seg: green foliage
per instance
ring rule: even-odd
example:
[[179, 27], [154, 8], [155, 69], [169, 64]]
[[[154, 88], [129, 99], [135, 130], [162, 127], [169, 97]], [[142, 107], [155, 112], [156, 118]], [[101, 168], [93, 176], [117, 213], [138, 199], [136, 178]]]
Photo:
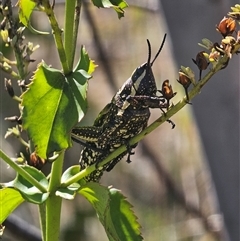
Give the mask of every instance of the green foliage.
[[4, 188], [0, 189], [0, 205], [1, 209], [0, 216], [0, 223], [4, 223], [3, 222], [24, 200], [20, 193], [16, 190], [14, 188], [10, 188], [2, 187]]
[[124, 11], [123, 9], [127, 7], [128, 7], [128, 5], [126, 1], [122, 0], [92, 0], [93, 4], [98, 7], [105, 8], [113, 8], [116, 12], [118, 14], [118, 18], [124, 17]]
[[29, 29], [32, 33], [37, 34], [48, 34], [48, 33], [37, 30], [31, 25], [30, 19], [33, 12], [37, 4], [37, 3], [31, 0], [20, 0], [18, 1], [19, 7], [19, 19], [22, 24]]
[[[40, 191], [37, 187], [28, 181], [23, 177], [19, 174], [17, 173], [15, 180], [4, 185], [7, 187], [11, 187], [14, 188], [19, 191], [23, 198], [27, 201], [32, 203], [39, 204], [43, 203], [48, 197], [50, 193]], [[33, 167], [29, 166], [22, 166], [23, 171], [24, 170], [30, 175], [41, 185], [46, 188], [48, 187], [48, 181], [44, 174], [40, 171]]]
[[[43, 193], [37, 188], [29, 182], [23, 177], [21, 175], [17, 174], [17, 176], [13, 183], [13, 185], [15, 188], [15, 189], [19, 190], [22, 195], [26, 201], [27, 201], [38, 204], [43, 203], [48, 197], [49, 193]], [[43, 186], [44, 186], [46, 189], [48, 185], [48, 181], [44, 174], [40, 171], [39, 172], [36, 168], [28, 166], [23, 166], [22, 168], [33, 177]]]
[[23, 128], [27, 130], [31, 139], [36, 147], [37, 154], [42, 158], [46, 158], [55, 151], [60, 151], [71, 146], [70, 133], [73, 126], [82, 119], [86, 111], [87, 105], [86, 101], [87, 81], [91, 76], [87, 73], [92, 73], [95, 67], [93, 63], [89, 58], [83, 47], [80, 55], [84, 58], [82, 59], [77, 66], [75, 71], [66, 77], [61, 71], [47, 66], [43, 61], [38, 67], [33, 77], [32, 82], [29, 86], [28, 90], [22, 95], [23, 117]]
[[121, 193], [117, 190], [113, 188], [109, 188], [101, 186], [97, 183], [89, 183], [79, 189], [79, 193], [83, 195], [93, 206], [97, 213], [100, 221], [103, 225], [108, 236], [109, 240], [120, 241], [142, 240], [140, 230], [140, 226], [136, 219], [136, 217], [132, 210], [132, 206]]
[[[68, 187], [61, 187], [56, 191], [56, 195], [68, 200], [70, 200], [74, 199], [75, 196], [80, 187], [81, 181], [80, 179], [80, 181], [67, 186]], [[63, 174], [61, 178], [61, 183], [63, 183], [67, 181], [72, 177], [78, 173], [80, 172], [80, 166], [78, 165], [76, 166], [72, 166], [66, 170]], [[83, 182], [84, 184], [84, 181]]]

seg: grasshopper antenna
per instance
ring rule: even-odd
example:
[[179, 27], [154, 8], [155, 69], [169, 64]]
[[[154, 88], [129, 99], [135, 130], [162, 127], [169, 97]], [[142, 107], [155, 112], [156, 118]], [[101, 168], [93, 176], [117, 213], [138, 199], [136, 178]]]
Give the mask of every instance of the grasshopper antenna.
[[[149, 62], [151, 65], [152, 66], [154, 62], [157, 58], [161, 51], [164, 45], [166, 38], [167, 34], [165, 34], [160, 47], [152, 62], [150, 63], [150, 60], [148, 58], [148, 64]], [[150, 49], [151, 51], [151, 47], [150, 45]], [[151, 44], [149, 43], [148, 43], [149, 45]], [[149, 42], [148, 39], [147, 41]]]
[[152, 66], [152, 63], [150, 62], [151, 60], [151, 45], [149, 40], [147, 38], [148, 50], [148, 55], [147, 66]]

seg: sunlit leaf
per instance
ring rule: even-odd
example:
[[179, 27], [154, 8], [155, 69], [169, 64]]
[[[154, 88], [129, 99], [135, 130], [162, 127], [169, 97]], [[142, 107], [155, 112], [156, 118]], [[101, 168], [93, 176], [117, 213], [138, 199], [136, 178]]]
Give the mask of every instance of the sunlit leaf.
[[35, 1], [29, 0], [20, 0], [18, 1], [19, 9], [19, 19], [21, 23], [25, 26], [32, 32], [36, 34], [48, 34], [50, 33], [39, 31], [37, 30], [32, 27], [30, 20], [32, 13], [36, 6], [37, 5]]
[[22, 103], [23, 107], [23, 128], [27, 130], [29, 135], [35, 146], [37, 154], [42, 158], [46, 158], [47, 156], [55, 151], [60, 151], [71, 146], [70, 133], [73, 126], [83, 117], [87, 107], [86, 97], [87, 85], [87, 81], [91, 76], [84, 69], [80, 69], [65, 77], [61, 71], [47, 66], [43, 61], [38, 67], [34, 75], [32, 82], [29, 86], [29, 89], [22, 95], [23, 101]]
[[118, 14], [118, 18], [124, 17], [124, 8], [128, 7], [128, 5], [126, 1], [122, 0], [92, 0], [93, 4], [98, 7], [105, 8], [113, 8], [116, 12]]
[[135, 215], [132, 210], [132, 206], [126, 199], [118, 190], [111, 188], [104, 187], [96, 183], [88, 183], [78, 191], [92, 204], [98, 215], [99, 219], [104, 227], [108, 237], [110, 241], [122, 241], [143, 240], [140, 231], [140, 226]]
[[[29, 202], [35, 203], [38, 204], [42, 203], [48, 198], [49, 194], [50, 193], [43, 193], [36, 187], [29, 182], [21, 176], [22, 175], [17, 174], [16, 178], [13, 183], [14, 188], [21, 192], [23, 198]], [[45, 175], [40, 171], [33, 167], [29, 166], [23, 166], [21, 167], [39, 182], [39, 183], [47, 189], [48, 185], [48, 181]]]
[[90, 75], [92, 74], [97, 66], [98, 65], [95, 65], [94, 61], [90, 59], [86, 50], [84, 46], [81, 47], [80, 58], [74, 70], [74, 72], [76, 72], [82, 69], [83, 70], [84, 70]]
[[1, 223], [19, 206], [24, 200], [19, 191], [16, 190], [12, 188], [2, 188], [4, 189], [0, 189], [0, 205], [1, 209], [0, 214], [0, 223]]

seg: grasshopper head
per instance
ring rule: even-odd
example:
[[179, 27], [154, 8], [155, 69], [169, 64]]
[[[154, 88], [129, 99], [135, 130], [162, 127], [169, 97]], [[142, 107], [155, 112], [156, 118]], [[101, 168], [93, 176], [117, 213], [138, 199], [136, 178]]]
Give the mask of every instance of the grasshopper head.
[[166, 38], [166, 34], [165, 34], [161, 45], [157, 53], [152, 61], [151, 60], [151, 46], [149, 40], [147, 40], [148, 48], [148, 61], [137, 68], [133, 73], [131, 77], [132, 85], [131, 95], [137, 95], [154, 96], [156, 95], [157, 89], [155, 79], [152, 70], [152, 66], [155, 61], [160, 53], [163, 47]]
[[157, 89], [155, 79], [152, 70], [152, 66], [154, 62], [160, 53], [163, 47], [166, 38], [166, 34], [165, 34], [161, 45], [157, 53], [152, 61], [151, 60], [151, 46], [149, 40], [147, 40], [148, 46], [148, 58], [147, 62], [136, 68], [130, 78], [126, 81], [113, 98], [115, 103], [121, 108], [125, 105], [124, 108], [128, 108], [126, 107], [130, 104], [129, 103], [125, 103], [126, 98], [128, 98], [128, 96], [156, 96]]

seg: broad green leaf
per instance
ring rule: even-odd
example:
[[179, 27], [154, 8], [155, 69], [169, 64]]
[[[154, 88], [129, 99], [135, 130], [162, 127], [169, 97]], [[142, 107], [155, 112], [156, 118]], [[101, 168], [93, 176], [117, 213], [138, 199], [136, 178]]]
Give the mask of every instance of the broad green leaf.
[[18, 1], [19, 9], [19, 19], [21, 23], [25, 26], [32, 32], [38, 34], [50, 34], [46, 32], [39, 31], [33, 28], [30, 22], [30, 19], [31, 15], [37, 4], [37, 2], [30, 0], [20, 0]]
[[107, 188], [102, 186], [97, 183], [88, 183], [80, 189], [79, 193], [81, 194], [92, 204], [96, 211], [101, 222], [104, 227], [108, 237], [110, 241], [133, 241], [143, 240], [140, 231], [140, 226], [135, 215], [132, 210], [132, 206], [126, 199], [118, 190], [111, 188]]
[[124, 17], [124, 11], [123, 9], [127, 7], [128, 7], [128, 5], [126, 1], [122, 0], [92, 0], [93, 4], [98, 7], [105, 8], [113, 8], [116, 12], [118, 14], [118, 18]]
[[93, 206], [99, 216], [99, 218], [103, 225], [104, 225], [104, 213], [106, 209], [108, 206], [109, 200], [110, 202], [109, 190], [108, 188], [100, 185], [100, 184], [92, 182], [89, 182], [81, 188], [80, 187], [79, 193], [85, 197]]
[[[18, 190], [26, 201], [38, 204], [42, 203], [48, 198], [49, 194], [50, 193], [42, 193], [39, 189], [34, 186], [21, 176], [22, 175], [17, 174], [16, 178], [13, 183], [14, 188]], [[48, 185], [48, 181], [45, 175], [40, 171], [33, 167], [29, 166], [23, 166], [21, 167], [39, 182], [39, 183], [47, 189]]]
[[19, 191], [16, 190], [12, 188], [2, 188], [4, 189], [0, 189], [0, 223], [4, 223], [3, 222], [24, 200]]
[[33, 77], [32, 83], [29, 85], [29, 89], [22, 95], [23, 101], [22, 103], [23, 107], [23, 128], [27, 130], [29, 135], [35, 146], [37, 154], [44, 159], [50, 154], [56, 151], [58, 152], [71, 146], [70, 133], [73, 126], [83, 117], [87, 107], [86, 97], [87, 85], [87, 80], [91, 77], [84, 69], [80, 69], [65, 77], [62, 72], [48, 66], [43, 61], [38, 67]]
[[[115, 228], [120, 241], [121, 240], [130, 240], [128, 241], [133, 240], [137, 241], [139, 240], [143, 240], [140, 230], [140, 225], [137, 221], [137, 218], [134, 213], [132, 209], [132, 206], [121, 193], [117, 189], [111, 188], [110, 191], [110, 201], [109, 205], [110, 212], [106, 214], [106, 223], [111, 223], [113, 228]], [[112, 233], [107, 233], [109, 238], [110, 238], [111, 234]]]

